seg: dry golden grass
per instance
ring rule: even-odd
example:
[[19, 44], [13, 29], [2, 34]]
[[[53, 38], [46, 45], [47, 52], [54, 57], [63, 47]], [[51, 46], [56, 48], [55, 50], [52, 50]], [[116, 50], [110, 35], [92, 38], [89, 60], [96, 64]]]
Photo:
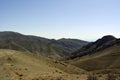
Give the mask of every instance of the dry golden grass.
[[41, 79], [45, 80], [54, 79], [52, 80], [59, 78], [63, 78], [67, 80], [73, 79], [74, 80], [79, 80], [81, 78], [85, 79], [86, 77], [86, 75], [80, 75], [78, 74], [87, 73], [85, 70], [80, 69], [76, 67], [60, 61], [52, 60], [48, 58], [42, 56], [38, 56], [40, 57], [34, 55], [30, 53], [25, 52], [21, 52], [12, 50], [1, 49], [0, 52], [0, 73], [1, 71], [0, 75], [0, 79], [5, 80], [43, 80]]
[[112, 70], [116, 69], [120, 69], [120, 63], [119, 65], [120, 61], [120, 45], [115, 45], [102, 51], [100, 51], [92, 55], [85, 56], [81, 58], [76, 60], [70, 61], [71, 64], [76, 65], [76, 66], [89, 71], [99, 70], [110, 69], [114, 69]]

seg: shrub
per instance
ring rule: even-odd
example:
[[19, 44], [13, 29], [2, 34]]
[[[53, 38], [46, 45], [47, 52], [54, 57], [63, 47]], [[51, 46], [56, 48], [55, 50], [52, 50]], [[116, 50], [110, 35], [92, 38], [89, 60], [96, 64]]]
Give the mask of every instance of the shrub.
[[96, 75], [88, 75], [87, 80], [98, 80], [98, 79]]
[[107, 80], [116, 80], [117, 76], [117, 74], [108, 74], [107, 76]]

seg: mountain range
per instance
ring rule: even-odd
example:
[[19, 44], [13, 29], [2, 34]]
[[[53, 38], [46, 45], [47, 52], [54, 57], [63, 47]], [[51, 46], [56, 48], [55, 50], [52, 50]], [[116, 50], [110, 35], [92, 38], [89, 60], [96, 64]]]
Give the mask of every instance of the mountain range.
[[10, 49], [14, 50], [25, 51], [37, 54], [38, 55], [43, 55], [47, 57], [56, 58], [63, 58], [67, 56], [70, 56], [72, 52], [73, 52], [82, 47], [83, 46], [87, 45], [89, 42], [81, 40], [75, 39], [67, 39], [63, 38], [58, 40], [53, 39], [49, 39], [35, 36], [28, 35], [24, 35], [16, 32], [4, 31], [6, 32], [0, 32], [0, 48], [3, 49]]
[[[90, 42], [82, 40], [76, 39], [66, 39], [64, 38], [56, 40], [54, 39], [49, 39], [41, 37], [30, 35], [24, 35], [20, 33], [7, 31], [3, 31], [5, 32], [0, 32], [0, 73], [0, 79], [5, 80], [110, 80], [106, 78], [108, 78], [109, 74], [113, 74], [113, 76], [120, 74], [120, 39], [115, 37], [111, 35], [106, 35], [99, 39], [94, 42]], [[116, 76], [116, 80], [120, 79], [119, 75], [117, 78]], [[94, 78], [96, 79], [91, 79]]]

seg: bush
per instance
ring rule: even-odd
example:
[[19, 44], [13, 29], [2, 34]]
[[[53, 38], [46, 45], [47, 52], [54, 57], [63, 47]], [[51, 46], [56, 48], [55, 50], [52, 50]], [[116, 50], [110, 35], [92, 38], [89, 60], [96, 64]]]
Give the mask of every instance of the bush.
[[88, 75], [87, 80], [98, 80], [98, 79], [96, 75]]
[[107, 80], [116, 80], [117, 76], [117, 74], [108, 74], [107, 76]]

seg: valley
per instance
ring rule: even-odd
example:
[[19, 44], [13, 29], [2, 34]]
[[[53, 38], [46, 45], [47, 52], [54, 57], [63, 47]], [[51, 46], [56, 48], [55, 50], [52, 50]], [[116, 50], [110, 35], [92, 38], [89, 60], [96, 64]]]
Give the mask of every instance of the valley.
[[19, 33], [11, 32], [4, 32], [0, 33], [0, 73], [0, 79], [5, 80], [109, 80], [110, 77], [111, 79], [112, 80], [119, 80], [120, 78], [120, 39], [114, 37], [110, 35], [106, 36], [103, 37], [94, 42], [90, 42], [74, 39], [65, 39], [53, 40], [39, 37], [35, 36], [27, 36]]

